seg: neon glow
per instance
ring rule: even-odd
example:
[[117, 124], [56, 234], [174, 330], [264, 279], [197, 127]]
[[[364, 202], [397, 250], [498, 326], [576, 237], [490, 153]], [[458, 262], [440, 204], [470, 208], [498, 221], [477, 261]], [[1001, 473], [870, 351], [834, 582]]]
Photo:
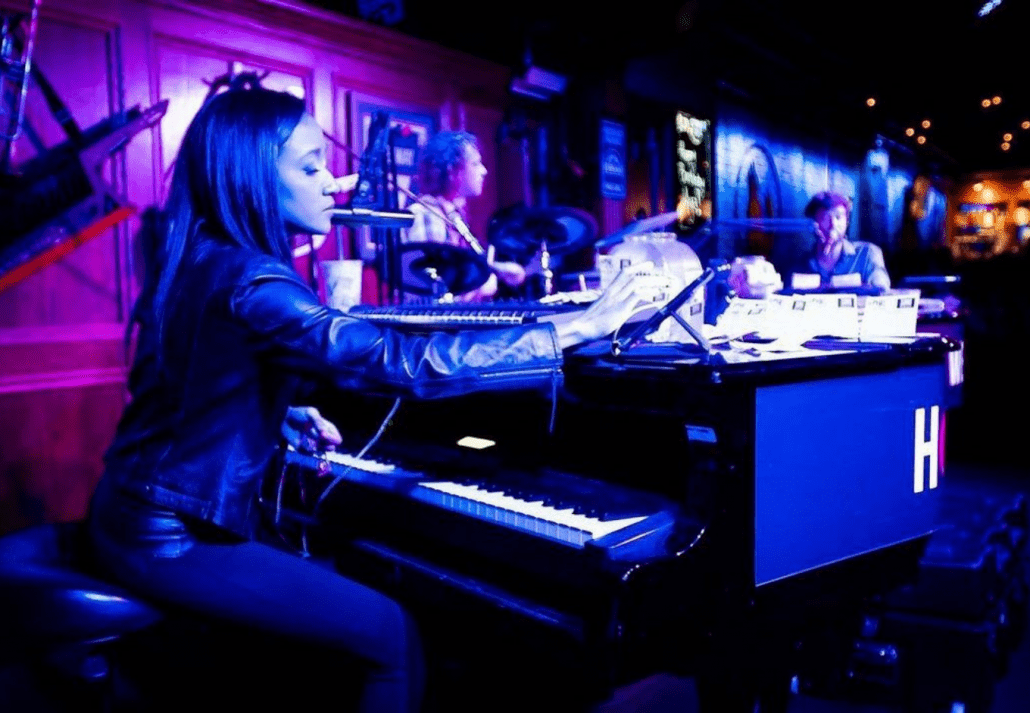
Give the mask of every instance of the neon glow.
[[994, 10], [1001, 4], [1002, 0], [988, 0], [988, 2], [984, 3], [980, 8], [978, 12], [978, 17], [983, 17], [985, 16]]

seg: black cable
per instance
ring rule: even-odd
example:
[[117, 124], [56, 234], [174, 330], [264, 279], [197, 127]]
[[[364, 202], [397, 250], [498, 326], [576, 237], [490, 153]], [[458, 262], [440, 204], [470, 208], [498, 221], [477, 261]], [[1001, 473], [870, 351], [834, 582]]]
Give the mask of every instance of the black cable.
[[[381, 437], [401, 404], [402, 399], [399, 396], [395, 401], [389, 412], [385, 417], [376, 433], [354, 457], [356, 460], [360, 460], [372, 447]], [[317, 516], [320, 507], [328, 495], [346, 476], [355, 467], [352, 465], [346, 468], [343, 472], [336, 475], [333, 480], [320, 495], [312, 511], [312, 516]]]

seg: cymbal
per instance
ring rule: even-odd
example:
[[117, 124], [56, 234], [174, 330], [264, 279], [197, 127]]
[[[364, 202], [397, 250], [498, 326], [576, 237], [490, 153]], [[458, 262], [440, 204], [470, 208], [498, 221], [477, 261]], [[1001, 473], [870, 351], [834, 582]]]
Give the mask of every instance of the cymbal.
[[620, 242], [629, 236], [654, 231], [668, 226], [677, 220], [677, 211], [671, 211], [637, 220], [601, 239], [596, 243], [596, 247], [601, 248], [610, 247]]
[[556, 255], [572, 253], [593, 243], [597, 233], [597, 223], [591, 214], [581, 209], [569, 207], [527, 207], [520, 203], [496, 212], [488, 223], [488, 241], [499, 250], [519, 257], [528, 258], [539, 250], [542, 244], [546, 244], [549, 253]]
[[403, 244], [400, 248], [400, 257], [402, 269], [402, 287], [407, 292], [422, 295], [433, 296], [437, 290], [433, 288], [442, 282], [446, 287], [446, 291], [456, 296], [482, 286], [492, 274], [485, 258], [467, 249], [442, 243], [422, 242]]

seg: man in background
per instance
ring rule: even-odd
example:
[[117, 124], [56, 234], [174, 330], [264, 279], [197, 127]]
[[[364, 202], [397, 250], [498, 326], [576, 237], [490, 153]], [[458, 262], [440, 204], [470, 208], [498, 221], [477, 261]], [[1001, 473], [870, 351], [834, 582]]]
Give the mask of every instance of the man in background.
[[847, 235], [852, 201], [836, 193], [825, 191], [815, 194], [806, 207], [805, 216], [813, 220], [816, 241], [811, 252], [802, 258], [793, 273], [792, 287], [800, 287], [798, 277], [802, 275], [818, 276], [819, 288], [841, 287], [861, 287], [884, 291], [890, 289], [891, 283], [885, 264], [882, 249], [869, 242], [848, 240]]
[[499, 281], [513, 288], [523, 285], [527, 274], [519, 263], [493, 260], [492, 250], [480, 242], [470, 231], [467, 224], [467, 201], [482, 194], [487, 169], [483, 164], [475, 136], [467, 131], [442, 131], [433, 136], [423, 149], [420, 164], [420, 185], [423, 193], [418, 200], [407, 207], [416, 217], [402, 240], [406, 243], [429, 242], [445, 244], [473, 251], [485, 257], [491, 270], [487, 281], [477, 288], [455, 296], [458, 301], [486, 301], [492, 299], [498, 291]]

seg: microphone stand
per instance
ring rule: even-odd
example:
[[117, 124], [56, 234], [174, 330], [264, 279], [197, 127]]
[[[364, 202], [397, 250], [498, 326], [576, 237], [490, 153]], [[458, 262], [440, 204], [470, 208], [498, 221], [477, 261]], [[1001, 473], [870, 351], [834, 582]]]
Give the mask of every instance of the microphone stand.
[[[403, 194], [410, 200], [419, 204], [462, 236], [472, 251], [482, 257], [487, 257], [487, 251], [471, 231], [459, 214], [449, 215], [400, 184], [397, 179], [393, 140], [397, 127], [388, 128], [387, 147], [384, 156], [379, 157], [383, 162], [381, 166], [385, 184], [382, 188], [387, 194], [384, 201], [386, 210], [373, 211], [366, 224], [382, 227], [377, 235], [377, 242], [382, 248], [380, 273], [387, 283], [387, 292], [395, 303], [399, 302], [403, 289], [400, 260], [393, 257], [399, 254], [399, 233], [396, 229], [400, 220], [405, 227], [412, 225], [413, 219], [410, 213], [402, 213], [399, 209], [398, 192]], [[338, 209], [334, 213], [334, 222], [341, 224], [356, 224], [363, 219], [356, 215], [359, 209], [347, 211]], [[323, 135], [334, 145], [360, 161], [364, 158], [351, 148], [337, 139], [327, 131], [323, 130]]]
[[[398, 230], [389, 226], [381, 229], [385, 256], [385, 265], [388, 275], [388, 289], [393, 304], [399, 304], [403, 302], [404, 292], [401, 276], [400, 253], [400, 238]], [[394, 152], [394, 138], [396, 134], [396, 127], [387, 127], [386, 153], [383, 157], [383, 174], [384, 207], [389, 210], [395, 211], [399, 209], [397, 193], [392, 187], [397, 185], [396, 168], [396, 162]]]
[[[459, 216], [455, 216], [458, 220], [452, 218], [444, 213], [420, 196], [399, 184], [394, 177], [391, 188], [404, 194], [408, 199], [421, 205], [447, 225], [457, 231], [469, 244], [469, 248], [481, 256], [485, 256], [486, 252], [482, 245]], [[361, 158], [358, 154], [348, 146], [344, 144], [324, 130], [323, 134], [329, 141], [355, 158]]]

